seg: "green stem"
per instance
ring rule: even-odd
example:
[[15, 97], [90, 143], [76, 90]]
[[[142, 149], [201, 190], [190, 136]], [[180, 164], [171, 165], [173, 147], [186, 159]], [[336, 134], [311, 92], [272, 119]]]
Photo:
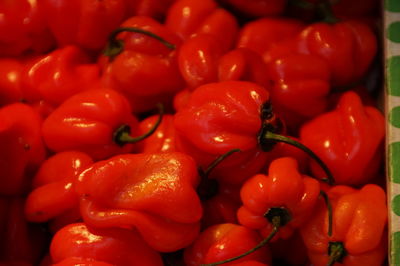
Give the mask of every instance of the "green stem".
[[323, 161], [311, 150], [307, 147], [301, 143], [291, 138], [278, 134], [274, 133], [270, 131], [266, 131], [263, 137], [266, 139], [289, 144], [298, 148], [304, 151], [305, 152], [313, 159], [317, 162], [327, 175], [327, 178], [322, 179], [322, 181], [326, 182], [330, 185], [333, 185], [335, 182], [334, 178], [329, 169]]
[[322, 17], [323, 17], [323, 21], [327, 23], [332, 24], [336, 23], [340, 21], [333, 13], [332, 6], [331, 8], [331, 3], [327, 0], [325, 0], [318, 4], [318, 10]]
[[280, 225], [281, 225], [279, 216], [275, 216], [273, 219], [273, 228], [270, 234], [258, 244], [253, 248], [249, 250], [242, 254], [232, 258], [217, 262], [206, 264], [201, 264], [201, 266], [214, 266], [223, 264], [237, 260], [250, 254], [261, 248], [269, 242], [276, 234], [279, 230]]
[[140, 141], [148, 137], [154, 133], [157, 129], [161, 123], [164, 112], [164, 107], [161, 103], [157, 104], [157, 105], [159, 112], [159, 116], [156, 122], [150, 130], [141, 136], [135, 137], [130, 136], [130, 129], [129, 125], [123, 125], [118, 128], [114, 133], [113, 139], [115, 143], [119, 145], [120, 146], [122, 146], [128, 143], [135, 143]]
[[149, 31], [138, 28], [132, 27], [122, 27], [115, 29], [109, 36], [109, 38], [108, 43], [106, 48], [103, 52], [104, 55], [110, 57], [111, 61], [112, 60], [119, 54], [123, 51], [124, 46], [124, 42], [121, 40], [116, 39], [117, 35], [122, 32], [130, 32], [143, 34], [155, 39], [159, 41], [168, 48], [172, 50], [176, 48], [175, 45], [167, 41], [161, 37]]
[[328, 251], [329, 256], [329, 260], [327, 264], [327, 266], [332, 266], [337, 262], [341, 263], [346, 255], [347, 255], [347, 251], [346, 251], [342, 242], [329, 242]]
[[321, 190], [320, 193], [321, 196], [323, 197], [328, 210], [328, 236], [331, 237], [333, 229], [332, 230], [333, 224], [333, 212], [331, 203], [328, 196], [325, 192]]

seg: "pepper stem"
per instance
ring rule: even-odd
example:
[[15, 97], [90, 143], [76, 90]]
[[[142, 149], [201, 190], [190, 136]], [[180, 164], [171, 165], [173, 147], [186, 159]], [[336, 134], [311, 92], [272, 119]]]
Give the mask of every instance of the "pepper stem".
[[332, 236], [333, 218], [333, 213], [332, 206], [330, 200], [328, 196], [325, 192], [321, 190], [320, 193], [320, 194], [324, 199], [325, 203], [327, 207], [328, 213], [328, 236], [330, 237]]
[[164, 112], [164, 108], [163, 104], [159, 103], [157, 107], [159, 111], [159, 116], [156, 122], [150, 130], [141, 136], [135, 137], [130, 136], [130, 129], [129, 125], [123, 125], [118, 128], [114, 133], [113, 139], [116, 144], [120, 146], [122, 146], [129, 143], [135, 143], [145, 139], [146, 138], [153, 134], [161, 123]]
[[242, 151], [239, 149], [233, 149], [223, 154], [216, 159], [208, 166], [206, 170], [199, 169], [205, 177], [208, 177], [209, 173], [217, 166], [223, 161], [234, 153]]
[[329, 256], [329, 260], [327, 264], [327, 266], [331, 266], [335, 264], [337, 262], [341, 263], [343, 259], [346, 255], [347, 253], [342, 242], [329, 242], [328, 251]]
[[323, 22], [325, 22], [329, 24], [333, 24], [339, 22], [340, 20], [335, 16], [333, 12], [331, 2], [330, 4], [329, 0], [325, 0], [318, 4], [318, 10], [323, 19]]
[[262, 138], [264, 138], [268, 140], [272, 140], [289, 144], [298, 148], [304, 151], [305, 152], [313, 159], [317, 162], [327, 175], [327, 178], [323, 178], [322, 180], [332, 186], [335, 182], [334, 178], [329, 169], [323, 161], [310, 149], [301, 143], [295, 140], [285, 136], [271, 132], [272, 131], [266, 131]]
[[134, 27], [120, 27], [111, 32], [108, 39], [108, 43], [104, 51], [103, 52], [104, 55], [110, 57], [111, 61], [112, 60], [119, 54], [123, 51], [124, 46], [124, 42], [121, 40], [116, 39], [117, 35], [122, 32], [127, 32], [140, 33], [146, 35], [159, 41], [168, 48], [172, 50], [175, 49], [175, 45], [167, 41], [161, 37], [149, 31]]
[[223, 264], [237, 260], [250, 254], [261, 248], [269, 242], [276, 234], [279, 230], [279, 228], [281, 225], [281, 217], [279, 216], [274, 216], [272, 219], [273, 228], [270, 234], [258, 244], [253, 248], [238, 256], [221, 261], [208, 264], [201, 264], [201, 266], [214, 266]]

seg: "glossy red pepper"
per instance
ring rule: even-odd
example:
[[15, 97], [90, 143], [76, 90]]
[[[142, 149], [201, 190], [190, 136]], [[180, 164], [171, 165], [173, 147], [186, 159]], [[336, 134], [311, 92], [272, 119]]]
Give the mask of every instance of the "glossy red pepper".
[[193, 1], [191, 0], [178, 0], [172, 5], [168, 11], [166, 21], [166, 26], [170, 29], [175, 32], [184, 40], [186, 40], [196, 35], [206, 33], [214, 36], [217, 40], [223, 51], [228, 51], [234, 43], [238, 29], [238, 24], [234, 16], [224, 9], [218, 7], [216, 2], [212, 0]]
[[[33, 180], [33, 189], [28, 196], [25, 205], [25, 214], [28, 221], [35, 222], [45, 222], [55, 218], [59, 220], [55, 222], [60, 224], [66, 213], [71, 212], [73, 208], [78, 208], [79, 204], [79, 197], [74, 188], [75, 183], [78, 175], [94, 162], [86, 153], [71, 151], [66, 151], [55, 154], [42, 163]], [[77, 216], [74, 221], [68, 220], [64, 222], [66, 224], [70, 222], [76, 222], [81, 216]]]
[[124, 135], [134, 135], [138, 133], [138, 121], [131, 113], [131, 108], [126, 98], [118, 92], [108, 89], [94, 89], [84, 91], [73, 96], [65, 101], [46, 118], [42, 127], [42, 132], [44, 140], [48, 148], [56, 152], [71, 150], [75, 150], [85, 152], [94, 159], [103, 159], [116, 154], [129, 152], [133, 149], [132, 144], [124, 144], [124, 141], [120, 142]]
[[[320, 115], [303, 125], [300, 130], [300, 141], [314, 151], [328, 166], [338, 184], [355, 185], [365, 184], [369, 180], [376, 175], [382, 161], [382, 148], [385, 132], [384, 118], [380, 111], [374, 107], [363, 105], [360, 98], [356, 93], [349, 91], [342, 95], [336, 109]], [[320, 169], [311, 161], [311, 170], [316, 177], [321, 175]]]
[[243, 204], [238, 211], [238, 219], [241, 224], [249, 228], [257, 230], [265, 237], [273, 236], [272, 241], [276, 240], [280, 238], [285, 239], [289, 238], [295, 230], [304, 224], [311, 216], [317, 202], [318, 197], [320, 193], [320, 186], [318, 181], [312, 178], [298, 172], [298, 166], [297, 161], [289, 157], [283, 157], [273, 161], [269, 166], [268, 175], [260, 174], [254, 176], [247, 180], [241, 189], [240, 193]]
[[[184, 256], [185, 265], [192, 266], [211, 263], [220, 261], [234, 257], [250, 249], [256, 245], [261, 241], [261, 236], [254, 231], [245, 227], [235, 224], [225, 223], [209, 227], [202, 232], [192, 245], [185, 249]], [[263, 248], [239, 260], [223, 265], [235, 265], [235, 263], [242, 262], [248, 260], [253, 260], [265, 263], [270, 263], [270, 253], [268, 248], [265, 245]]]
[[170, 252], [178, 250], [190, 244], [198, 235], [202, 213], [201, 204], [195, 190], [199, 180], [195, 163], [190, 157], [183, 153], [169, 153], [141, 154], [128, 154], [116, 156], [108, 160], [98, 162], [80, 175], [76, 188], [81, 197], [81, 213], [85, 222], [93, 227], [106, 228], [113, 227], [132, 228], [139, 231], [145, 241], [153, 248], [162, 252]]
[[49, 30], [46, 24], [44, 15], [39, 7], [40, 0], [15, 0], [13, 1], [1, 1], [0, 7], [2, 18], [0, 21], [0, 57], [7, 56], [18, 56], [31, 53], [41, 53], [46, 52], [51, 49], [54, 43], [54, 39]]
[[42, 121], [39, 115], [28, 105], [20, 103], [14, 103], [0, 108], [0, 142], [2, 148], [0, 154], [0, 178], [1, 182], [0, 191], [0, 195], [16, 195], [25, 192], [29, 187], [31, 175], [34, 173], [45, 158], [46, 152], [43, 142], [41, 132]]
[[230, 7], [234, 9], [241, 14], [251, 17], [257, 17], [274, 16], [282, 14], [284, 11], [288, 0], [229, 0], [222, 0], [221, 2], [226, 4]]
[[22, 89], [21, 88], [22, 80], [23, 62], [20, 60], [12, 58], [0, 58], [0, 106], [2, 106], [20, 101], [23, 97]]
[[100, 80], [99, 65], [90, 63], [90, 58], [84, 51], [75, 46], [66, 46], [66, 47], [55, 50], [48, 54], [37, 59], [26, 65], [23, 74], [23, 85], [24, 99], [29, 102], [33, 102], [43, 100], [50, 104], [57, 106], [70, 97], [84, 90], [90, 89], [94, 84]]
[[126, 1], [120, 0], [105, 0], [101, 1], [85, 0], [40, 0], [39, 5], [44, 15], [52, 33], [55, 37], [59, 46], [71, 45], [72, 44], [91, 51], [99, 51], [105, 47], [108, 35], [125, 19], [126, 5]]
[[130, 102], [134, 112], [142, 112], [152, 110], [156, 103], [169, 101], [177, 91], [181, 90], [184, 86], [184, 82], [179, 72], [176, 55], [175, 46], [181, 44], [178, 36], [163, 25], [149, 17], [144, 17], [137, 16], [126, 20], [121, 26], [147, 31], [160, 37], [168, 43], [167, 47], [163, 42], [142, 33], [123, 32], [111, 37], [112, 40], [107, 53], [110, 57], [105, 60], [103, 79], [106, 86], [110, 87], [124, 94]]
[[358, 190], [345, 186], [337, 186], [332, 188], [327, 192], [331, 201], [333, 212], [333, 233], [331, 237], [326, 234], [327, 230], [327, 208], [321, 201], [312, 219], [301, 229], [301, 233], [308, 250], [308, 254], [312, 264], [317, 266], [330, 265], [343, 265], [347, 266], [366, 265], [382, 265], [387, 255], [387, 241], [386, 232], [387, 218], [386, 195], [382, 188], [369, 184]]
[[77, 266], [75, 265], [84, 266], [114, 266], [114, 264], [112, 264], [95, 260], [89, 259], [85, 259], [73, 257], [69, 257], [57, 263], [53, 264], [50, 265], [55, 266]]
[[[143, 240], [138, 233], [132, 230], [117, 228], [111, 228], [103, 229], [93, 228], [83, 223], [77, 223], [66, 226], [55, 234], [51, 242], [50, 251], [53, 263], [60, 263], [60, 265], [67, 265], [64, 260], [70, 260], [77, 259], [99, 261], [117, 266], [130, 265], [140, 265], [159, 266], [163, 265], [160, 254], [149, 247]], [[105, 264], [93, 264], [102, 266]]]

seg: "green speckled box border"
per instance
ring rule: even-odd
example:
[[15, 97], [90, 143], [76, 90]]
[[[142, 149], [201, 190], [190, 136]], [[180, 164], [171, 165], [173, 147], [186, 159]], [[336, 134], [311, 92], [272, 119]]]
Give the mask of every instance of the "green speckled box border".
[[384, 3], [384, 31], [385, 55], [386, 93], [385, 102], [387, 121], [387, 162], [387, 183], [388, 195], [389, 217], [389, 261], [390, 265], [400, 266], [400, 0], [386, 0]]

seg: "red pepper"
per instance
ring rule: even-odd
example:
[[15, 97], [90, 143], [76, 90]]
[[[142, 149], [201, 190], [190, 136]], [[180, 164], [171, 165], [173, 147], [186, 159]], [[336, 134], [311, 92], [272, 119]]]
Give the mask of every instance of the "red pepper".
[[[83, 223], [77, 223], [71, 224], [63, 228], [55, 234], [51, 242], [50, 251], [53, 263], [62, 263], [59, 265], [66, 265], [65, 260], [71, 260], [75, 259], [99, 261], [117, 266], [128, 265], [140, 265], [159, 266], [163, 265], [160, 255], [146, 244], [136, 231], [118, 228], [100, 229], [90, 227]], [[97, 264], [102, 266], [105, 264]]]
[[75, 46], [66, 46], [66, 47], [55, 50], [50, 53], [35, 60], [26, 66], [23, 76], [23, 83], [24, 99], [31, 102], [43, 100], [55, 106], [59, 105], [68, 98], [84, 90], [91, 88], [100, 78], [99, 67], [95, 64], [91, 64], [89, 56], [82, 50]]
[[162, 252], [170, 252], [178, 250], [190, 244], [198, 235], [202, 213], [201, 205], [195, 189], [199, 181], [196, 165], [190, 157], [183, 153], [169, 153], [141, 154], [127, 154], [117, 156], [105, 161], [98, 162], [80, 175], [76, 188], [81, 197], [81, 213], [85, 222], [92, 226], [102, 228], [117, 227], [137, 229], [147, 243], [153, 248]]
[[71, 258], [67, 258], [59, 262], [60, 263], [50, 264], [53, 266], [77, 266], [75, 265], [83, 266], [87, 265], [88, 266], [115, 266], [112, 264], [108, 263], [90, 259], [85, 259], [73, 257], [69, 257]]
[[323, 23], [315, 23], [308, 26], [300, 33], [296, 42], [298, 52], [305, 54], [317, 55], [326, 60], [332, 73], [331, 80], [332, 85], [337, 86], [345, 86], [359, 81], [364, 76], [376, 54], [377, 50], [377, 41], [375, 35], [367, 25], [356, 21], [346, 21], [333, 24]]
[[90, 89], [77, 94], [68, 99], [64, 102], [47, 117], [43, 124], [42, 129], [43, 137], [48, 148], [56, 152], [71, 150], [76, 150], [84, 152], [96, 160], [103, 159], [116, 154], [130, 152], [133, 148], [131, 144], [125, 142], [124, 138], [138, 133], [138, 121], [131, 113], [131, 108], [126, 98], [116, 91], [107, 89]]
[[127, 3], [129, 11], [129, 16], [148, 16], [154, 18], [158, 20], [163, 20], [167, 12], [167, 11], [170, 7], [176, 0], [137, 0], [135, 1], [127, 1]]
[[244, 0], [223, 0], [221, 1], [242, 14], [247, 15], [245, 16], [255, 17], [274, 16], [282, 14], [284, 11], [288, 0], [250, 0], [252, 1]]
[[[385, 130], [384, 116], [375, 107], [363, 105], [360, 98], [356, 93], [349, 91], [341, 96], [340, 100], [335, 110], [320, 115], [303, 125], [300, 130], [300, 138], [302, 143], [311, 149], [324, 161], [331, 171], [338, 184], [355, 185], [365, 184], [369, 180], [376, 175], [381, 164], [383, 154], [381, 149], [384, 140]], [[311, 170], [316, 177], [321, 175], [320, 169], [311, 161]]]
[[0, 178], [1, 182], [0, 191], [0, 195], [16, 195], [25, 192], [30, 183], [30, 176], [34, 173], [45, 158], [46, 154], [42, 139], [41, 130], [42, 121], [38, 114], [28, 105], [20, 103], [14, 103], [0, 108], [0, 141], [1, 145], [0, 160]]
[[[228, 223], [220, 224], [209, 227], [202, 232], [192, 245], [185, 249], [184, 256], [185, 265], [192, 266], [217, 262], [234, 257], [252, 248], [260, 242], [261, 238], [255, 231], [239, 225]], [[247, 260], [253, 260], [265, 263], [269, 263], [271, 259], [269, 249], [265, 246], [259, 250], [233, 263], [227, 263], [223, 265], [234, 265], [238, 262], [243, 262]]]
[[85, 0], [41, 0], [39, 5], [53, 34], [57, 40], [59, 46], [71, 45], [72, 44], [91, 51], [99, 51], [105, 47], [108, 35], [122, 22], [125, 17], [126, 7], [126, 1], [120, 0], [105, 0], [101, 1]]
[[[92, 159], [83, 152], [67, 151], [58, 153], [44, 161], [33, 179], [33, 189], [28, 196], [25, 205], [25, 214], [28, 220], [32, 222], [45, 222], [54, 219], [58, 219], [57, 224], [64, 222], [60, 219], [65, 218], [65, 214], [71, 211], [79, 206], [79, 198], [74, 189], [74, 185], [79, 174], [93, 163]], [[68, 220], [63, 223], [74, 222], [80, 218], [79, 216], [72, 220]]]
[[126, 27], [147, 31], [162, 38], [164, 42], [149, 36], [142, 33], [126, 32], [118, 33], [121, 29], [117, 29], [111, 37], [109, 46], [106, 53], [110, 57], [106, 60], [103, 78], [105, 85], [121, 92], [127, 97], [130, 102], [134, 112], [142, 112], [152, 110], [157, 102], [167, 102], [175, 93], [184, 87], [184, 82], [179, 72], [174, 46], [180, 44], [179, 38], [170, 30], [163, 25], [151, 18], [137, 16], [127, 20], [121, 25], [123, 32]]
[[184, 40], [199, 34], [204, 34], [204, 33], [212, 35], [217, 39], [220, 46], [223, 51], [228, 51], [232, 46], [236, 39], [236, 35], [238, 31], [238, 24], [235, 17], [227, 11], [218, 7], [215, 1], [211, 0], [194, 1], [190, 0], [178, 0], [172, 5], [168, 11], [166, 21], [166, 26], [175, 32]]
[[23, 97], [21, 86], [22, 80], [23, 63], [19, 60], [11, 58], [0, 58], [0, 106], [2, 106], [20, 101]]
[[17, 56], [30, 53], [42, 53], [47, 51], [53, 47], [54, 40], [46, 24], [44, 15], [39, 7], [40, 0], [14, 0], [12, 1], [1, 1], [0, 6], [2, 18], [0, 21], [0, 57], [9, 56]]
[[318, 181], [312, 178], [298, 172], [298, 164], [293, 158], [287, 157], [283, 157], [272, 162], [269, 167], [268, 176], [261, 174], [256, 175], [247, 180], [242, 187], [240, 192], [243, 205], [238, 211], [238, 219], [241, 224], [249, 228], [257, 230], [265, 237], [273, 236], [272, 240], [276, 240], [280, 238], [286, 239], [290, 237], [296, 229], [303, 225], [310, 218], [316, 204], [320, 191], [320, 186]]
[[358, 190], [345, 186], [337, 186], [332, 188], [327, 192], [332, 204], [333, 214], [333, 233], [331, 237], [326, 234], [327, 230], [327, 208], [321, 201], [312, 219], [301, 228], [301, 233], [308, 250], [308, 254], [312, 264], [317, 266], [330, 265], [342, 265], [346, 266], [367, 265], [382, 265], [387, 255], [387, 241], [386, 232], [387, 218], [386, 195], [382, 188], [369, 184]]

